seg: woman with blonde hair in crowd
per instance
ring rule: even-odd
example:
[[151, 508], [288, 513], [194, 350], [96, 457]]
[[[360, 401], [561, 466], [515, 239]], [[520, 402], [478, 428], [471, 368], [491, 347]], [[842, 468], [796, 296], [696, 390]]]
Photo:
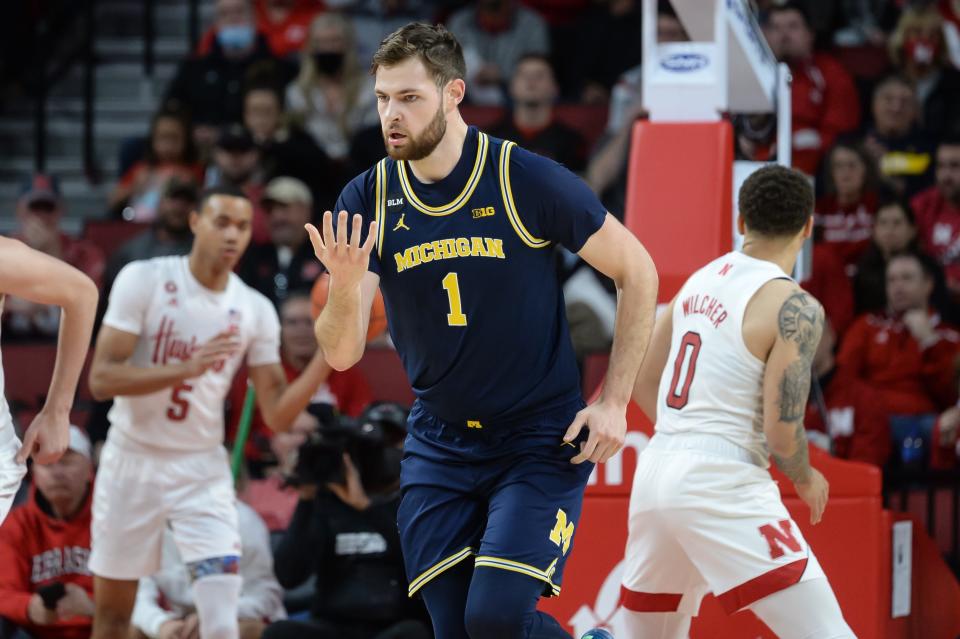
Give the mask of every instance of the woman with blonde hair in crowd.
[[936, 136], [943, 134], [960, 132], [960, 73], [950, 65], [944, 37], [944, 19], [934, 5], [908, 7], [904, 10], [888, 42], [888, 47], [891, 60], [899, 72], [914, 83], [918, 99], [921, 105], [921, 122], [924, 128]]
[[289, 114], [301, 120], [303, 127], [333, 160], [346, 161], [350, 150], [349, 142], [353, 134], [359, 130], [379, 123], [373, 80], [359, 65], [356, 54], [353, 28], [348, 19], [339, 13], [329, 12], [320, 15], [312, 21], [301, 57], [301, 69], [297, 78], [287, 87], [286, 100]]

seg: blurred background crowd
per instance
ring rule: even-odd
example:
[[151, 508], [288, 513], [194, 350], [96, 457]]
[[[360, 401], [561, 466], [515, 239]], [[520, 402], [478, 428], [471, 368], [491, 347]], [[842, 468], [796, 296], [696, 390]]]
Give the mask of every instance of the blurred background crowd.
[[[204, 186], [235, 185], [255, 204], [254, 239], [237, 273], [276, 304], [281, 317], [283, 366], [293, 378], [317, 349], [312, 330], [311, 291], [321, 272], [302, 226], [333, 205], [342, 186], [385, 154], [368, 62], [383, 36], [410, 21], [443, 21], [463, 44], [468, 69], [465, 120], [555, 160], [583, 176], [613, 214], [623, 219], [632, 123], [643, 116], [640, 0], [158, 0], [145, 2], [48, 0], [5, 3], [0, 29], [0, 231], [82, 269], [100, 285], [104, 303], [118, 270], [129, 261], [190, 251], [189, 217]], [[772, 52], [792, 71], [792, 162], [813, 178], [817, 194], [811, 276], [802, 284], [825, 305], [829, 326], [816, 357], [806, 423], [813, 442], [836, 455], [883, 467], [889, 484], [948, 476], [958, 463], [960, 360], [960, 0], [759, 0], [751, 3]], [[331, 376], [290, 433], [273, 435], [255, 416], [242, 463], [245, 598], [240, 605], [247, 637], [429, 637], [422, 610], [406, 600], [394, 520], [405, 407], [411, 395], [385, 335], [373, 345], [371, 364]], [[86, 637], [89, 632], [91, 577], [78, 568], [89, 548], [89, 484], [107, 427], [106, 409], [82, 391], [70, 451], [60, 464], [34, 471], [21, 505], [0, 530], [0, 615], [34, 637]], [[573, 255], [558, 248], [556, 258], [587, 395], [596, 389], [614, 328], [615, 291]], [[2, 337], [14, 413], [23, 426], [46, 387], [26, 370], [49, 355], [58, 327], [57, 310], [12, 298], [3, 307]], [[142, 585], [135, 622], [147, 637], [192, 637], [196, 630], [183, 568], [172, 545], [167, 569]], [[738, 159], [769, 160], [776, 154], [773, 117], [732, 114]], [[667, 2], [660, 2], [656, 30], [659, 41], [684, 41], [688, 36]], [[241, 372], [227, 407], [227, 441], [234, 439], [247, 383]], [[75, 555], [49, 557], [42, 544], [66, 538]], [[357, 600], [377, 592], [376, 615]]]

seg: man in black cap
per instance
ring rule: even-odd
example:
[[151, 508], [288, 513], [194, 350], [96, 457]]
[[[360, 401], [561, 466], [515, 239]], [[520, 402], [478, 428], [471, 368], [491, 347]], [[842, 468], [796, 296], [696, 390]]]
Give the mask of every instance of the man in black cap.
[[265, 212], [270, 239], [269, 243], [249, 246], [237, 272], [244, 281], [258, 290], [278, 305], [293, 291], [310, 289], [323, 268], [313, 257], [313, 252], [304, 225], [312, 220], [312, 195], [306, 184], [294, 177], [277, 177], [270, 181], [265, 188], [261, 204]]
[[207, 186], [223, 186], [240, 188], [254, 206], [254, 212], [252, 244], [258, 244], [270, 242], [264, 211], [260, 205], [263, 193], [263, 170], [260, 153], [250, 132], [242, 124], [230, 124], [220, 130], [213, 152], [213, 165], [207, 172]]
[[[60, 222], [65, 208], [60, 192], [58, 180], [49, 174], [37, 173], [25, 178], [22, 182], [16, 208], [18, 227], [15, 237], [31, 248], [68, 263], [92, 279], [97, 286], [101, 284], [105, 261], [102, 251], [95, 245], [85, 240], [72, 238], [61, 231]], [[31, 338], [55, 338], [59, 327], [59, 308], [10, 297], [6, 305], [3, 321], [6, 337]]]

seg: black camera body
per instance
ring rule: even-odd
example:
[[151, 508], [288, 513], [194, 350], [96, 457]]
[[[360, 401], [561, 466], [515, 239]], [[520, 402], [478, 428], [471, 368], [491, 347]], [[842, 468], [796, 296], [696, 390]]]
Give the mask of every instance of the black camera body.
[[320, 426], [298, 450], [297, 461], [292, 474], [285, 482], [289, 485], [325, 485], [329, 483], [344, 484], [346, 480], [343, 459], [344, 452], [349, 455], [360, 476], [364, 489], [369, 493], [381, 492], [394, 484], [398, 478], [407, 411], [396, 404], [374, 404], [359, 419], [339, 415], [328, 405], [312, 405], [307, 410], [318, 419]]

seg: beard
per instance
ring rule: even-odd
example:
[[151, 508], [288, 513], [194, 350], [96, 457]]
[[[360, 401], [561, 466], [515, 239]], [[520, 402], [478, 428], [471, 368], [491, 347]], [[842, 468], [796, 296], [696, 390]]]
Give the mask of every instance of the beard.
[[387, 153], [391, 159], [396, 160], [416, 161], [424, 159], [431, 154], [443, 138], [446, 130], [446, 119], [441, 105], [431, 121], [419, 136], [408, 135], [405, 146], [401, 148], [392, 147], [389, 143], [387, 131], [383, 133], [384, 141]]

